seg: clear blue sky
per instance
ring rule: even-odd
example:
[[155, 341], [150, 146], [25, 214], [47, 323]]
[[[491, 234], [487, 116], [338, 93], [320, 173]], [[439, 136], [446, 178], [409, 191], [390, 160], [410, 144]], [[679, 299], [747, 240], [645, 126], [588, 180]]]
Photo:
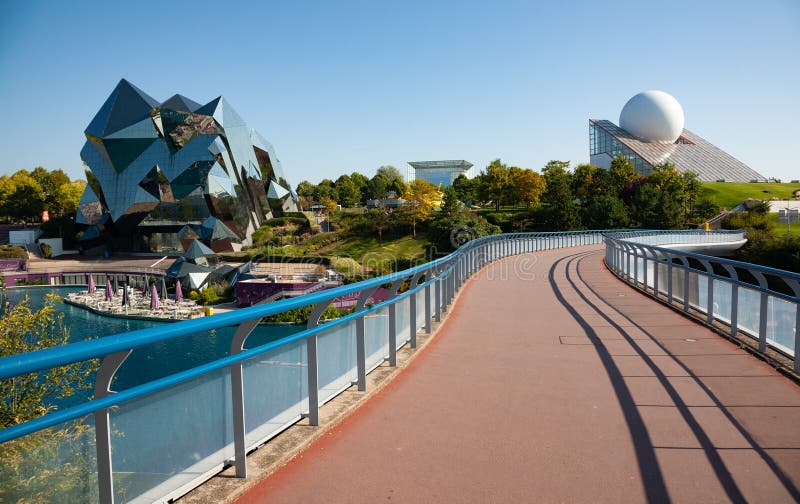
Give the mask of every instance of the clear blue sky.
[[437, 2], [433, 1], [287, 2], [169, 2], [47, 2], [6, 0], [0, 18], [0, 97], [3, 113], [0, 123], [0, 173], [11, 173], [21, 168], [62, 168], [75, 178], [83, 175], [79, 153], [85, 140], [82, 132], [122, 76], [161, 101], [178, 92], [204, 104], [222, 93], [251, 126], [273, 143], [291, 182], [335, 177], [356, 170], [371, 176], [379, 165], [393, 164], [405, 172], [407, 160], [467, 159], [481, 169], [497, 157], [510, 164], [539, 170], [549, 159], [570, 160], [573, 165], [588, 161], [588, 118], [617, 120], [624, 102], [639, 91], [658, 88], [674, 95], [685, 108], [686, 126], [769, 177], [800, 179], [800, 77], [800, 4], [797, 0], [629, 2], [568, 1], [562, 2]]

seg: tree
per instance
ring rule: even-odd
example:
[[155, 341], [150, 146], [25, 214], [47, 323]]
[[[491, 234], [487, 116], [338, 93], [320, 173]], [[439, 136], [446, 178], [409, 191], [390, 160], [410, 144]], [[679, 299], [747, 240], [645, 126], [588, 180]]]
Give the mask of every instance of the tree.
[[397, 168], [391, 165], [383, 165], [376, 170], [376, 175], [381, 175], [385, 177], [389, 182], [399, 181], [404, 183], [404, 178], [400, 172]]
[[361, 195], [359, 188], [355, 185], [350, 177], [346, 174], [340, 176], [335, 183], [335, 187], [339, 198], [338, 201], [343, 207], [347, 207], [349, 208], [359, 206]]
[[500, 159], [494, 159], [479, 177], [479, 196], [485, 201], [493, 201], [497, 211], [499, 211], [504, 196], [508, 196], [509, 176], [509, 171], [506, 165], [501, 162]]
[[460, 174], [453, 182], [452, 186], [456, 193], [459, 200], [465, 204], [470, 205], [477, 199], [478, 195], [477, 179], [469, 179], [464, 174]]
[[369, 210], [368, 214], [370, 221], [378, 234], [379, 243], [381, 242], [383, 233], [389, 225], [390, 215], [386, 208], [382, 205], [380, 205], [375, 208]]
[[[80, 421], [73, 421], [67, 428], [43, 430], [3, 444], [3, 455], [0, 459], [0, 502], [26, 502], [79, 501], [84, 500], [91, 476], [89, 452], [84, 449], [91, 431]], [[0, 428], [6, 428], [41, 416], [57, 408], [58, 401], [78, 393], [88, 395], [91, 391], [91, 380], [97, 368], [95, 360], [51, 369], [47, 371], [0, 380]], [[43, 308], [32, 311], [27, 300], [12, 306], [5, 302], [0, 323], [0, 357], [4, 357], [67, 344], [70, 340], [68, 328], [64, 326], [62, 313], [57, 315], [54, 305], [57, 297], [47, 296]], [[64, 453], [73, 453], [65, 464]]]
[[627, 209], [621, 199], [615, 195], [609, 194], [600, 194], [593, 197], [588, 204], [584, 223], [585, 222], [590, 229], [622, 229], [628, 227], [630, 220]]
[[360, 205], [366, 205], [366, 188], [369, 181], [369, 178], [362, 174], [358, 172], [354, 172], [349, 176], [354, 185], [358, 190], [360, 194], [360, 199], [359, 201]]
[[448, 186], [443, 189], [443, 200], [441, 208], [441, 212], [446, 215], [450, 215], [460, 210], [461, 208], [461, 204], [458, 199], [457, 194], [455, 190], [452, 186]]
[[86, 186], [85, 181], [76, 181], [65, 184], [62, 184], [56, 191], [49, 208], [54, 217], [73, 215], [77, 210], [78, 204]]
[[403, 210], [410, 215], [412, 223], [412, 234], [416, 239], [416, 224], [430, 219], [434, 210], [442, 204], [442, 193], [436, 186], [425, 180], [421, 179], [417, 179], [407, 184], [403, 196], [407, 203]]
[[569, 167], [569, 162], [557, 161], [549, 161], [543, 170], [544, 178], [546, 182], [546, 189], [542, 198], [543, 202], [547, 205], [546, 213], [551, 228], [555, 230], [568, 230], [577, 229], [580, 223], [579, 221], [578, 208], [573, 201], [571, 173], [567, 171]]
[[369, 181], [366, 186], [366, 198], [376, 200], [386, 198], [388, 187], [388, 180], [383, 175], [377, 174], [371, 179]]
[[635, 170], [634, 163], [626, 156], [619, 154], [612, 161], [608, 171], [607, 184], [609, 192], [619, 195], [622, 194], [623, 189], [639, 180], [641, 177]]
[[8, 182], [10, 185], [11, 192], [6, 196], [2, 210], [4, 215], [10, 216], [18, 220], [38, 220], [40, 217], [45, 205], [43, 192], [40, 186], [34, 178], [25, 170], [20, 170], [11, 176]]
[[513, 167], [509, 169], [509, 174], [511, 190], [511, 198], [514, 204], [522, 204], [528, 207], [535, 206], [539, 204], [541, 196], [546, 188], [546, 184], [545, 180], [542, 176], [530, 169], [524, 169]]

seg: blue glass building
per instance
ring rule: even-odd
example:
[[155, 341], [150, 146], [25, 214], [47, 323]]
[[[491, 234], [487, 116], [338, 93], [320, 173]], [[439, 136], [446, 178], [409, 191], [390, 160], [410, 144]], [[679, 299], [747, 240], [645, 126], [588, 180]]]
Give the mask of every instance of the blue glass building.
[[182, 252], [196, 238], [218, 252], [236, 250], [251, 243], [251, 234], [268, 218], [296, 209], [296, 196], [285, 177], [272, 145], [248, 126], [222, 96], [202, 105], [178, 94], [160, 103], [122, 78], [85, 131], [87, 140], [81, 152], [86, 171], [88, 184], [79, 204], [76, 222], [86, 226], [80, 238], [84, 249], [103, 248], [126, 252]]

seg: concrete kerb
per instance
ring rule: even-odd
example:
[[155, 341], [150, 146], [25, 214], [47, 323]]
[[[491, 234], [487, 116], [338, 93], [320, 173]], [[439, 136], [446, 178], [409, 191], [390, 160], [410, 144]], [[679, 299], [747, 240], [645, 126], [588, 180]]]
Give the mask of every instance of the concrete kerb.
[[[397, 351], [397, 367], [390, 367], [386, 361], [367, 375], [366, 392], [358, 392], [356, 384], [351, 385], [348, 389], [320, 407], [320, 426], [310, 426], [307, 419], [303, 419], [247, 454], [248, 478], [236, 478], [234, 465], [227, 467], [215, 476], [175, 501], [187, 504], [203, 504], [208, 502], [229, 503], [234, 502], [249, 490], [263, 481], [293, 459], [301, 454], [317, 440], [340, 424], [345, 418], [383, 390], [395, 378], [406, 369], [437, 335], [450, 318], [451, 308], [443, 316], [442, 322], [437, 322], [431, 317], [431, 334], [425, 334], [424, 330], [417, 333], [417, 348], [412, 348], [407, 344]], [[451, 306], [455, 305], [461, 295], [473, 281], [490, 263], [472, 275], [462, 286], [456, 294]]]

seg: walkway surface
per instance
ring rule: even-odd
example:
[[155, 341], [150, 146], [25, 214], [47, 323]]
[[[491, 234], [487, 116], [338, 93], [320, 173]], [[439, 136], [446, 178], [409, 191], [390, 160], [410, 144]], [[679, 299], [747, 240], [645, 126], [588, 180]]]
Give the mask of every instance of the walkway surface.
[[488, 266], [469, 282], [437, 336], [393, 382], [291, 462], [252, 489], [239, 502], [460, 502], [794, 502], [800, 500], [800, 387], [732, 343], [623, 284], [603, 267], [600, 247], [592, 246], [517, 256]]

